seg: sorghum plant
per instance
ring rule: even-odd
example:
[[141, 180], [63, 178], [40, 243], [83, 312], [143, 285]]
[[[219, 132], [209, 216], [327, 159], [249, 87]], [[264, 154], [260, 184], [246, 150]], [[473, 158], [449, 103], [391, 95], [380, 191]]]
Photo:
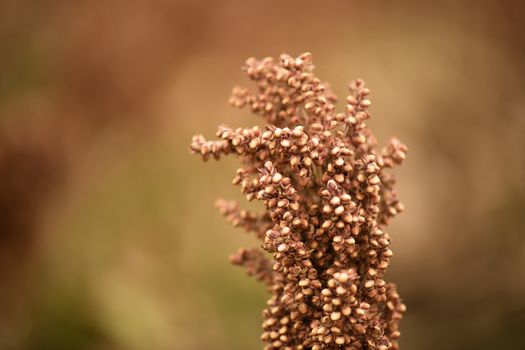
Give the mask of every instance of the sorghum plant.
[[190, 149], [205, 160], [233, 153], [241, 158], [242, 166], [237, 172], [232, 184], [239, 185], [249, 201], [256, 199], [263, 202], [265, 210], [261, 215], [244, 210], [235, 202], [220, 200], [216, 204], [230, 223], [250, 231], [263, 241], [262, 247], [269, 255], [258, 249], [242, 249], [231, 257], [232, 264], [244, 266], [250, 274], [266, 284], [271, 295], [264, 316], [262, 340], [267, 344], [265, 349], [398, 349], [398, 324], [405, 310], [394, 285], [383, 279], [393, 253], [389, 248], [390, 237], [385, 228], [391, 218], [404, 209], [393, 190], [394, 178], [386, 171], [404, 160], [407, 148], [395, 138], [384, 148], [378, 151], [376, 139], [365, 123], [369, 116], [369, 91], [359, 79], [349, 85], [350, 93], [346, 100], [346, 111], [337, 113], [334, 105], [336, 98], [327, 86], [314, 76], [311, 54], [305, 53], [296, 58], [283, 54], [277, 62], [270, 57], [262, 60], [248, 59], [242, 69], [256, 85], [255, 93], [240, 87], [234, 88], [230, 103], [237, 107], [247, 106], [267, 122], [264, 128], [233, 129], [220, 125], [217, 134], [219, 141], [206, 141], [202, 135], [194, 136]]

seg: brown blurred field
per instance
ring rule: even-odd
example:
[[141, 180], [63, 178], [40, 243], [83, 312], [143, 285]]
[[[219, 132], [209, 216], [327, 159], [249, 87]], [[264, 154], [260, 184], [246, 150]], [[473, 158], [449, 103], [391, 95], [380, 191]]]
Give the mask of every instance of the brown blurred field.
[[242, 198], [231, 184], [236, 159], [206, 163], [189, 154], [189, 142], [194, 132], [213, 137], [217, 125], [248, 126], [261, 123], [246, 110], [233, 110], [227, 102], [233, 84], [248, 84], [239, 69], [246, 58], [312, 51], [318, 74], [340, 97], [346, 94], [346, 83], [361, 76], [372, 91], [372, 126], [382, 142], [394, 134], [410, 147], [408, 162], [397, 171], [399, 194], [407, 209], [390, 228], [395, 254], [389, 279], [395, 281], [408, 307], [401, 341], [402, 349], [525, 349], [525, 75], [525, 4], [521, 1], [272, 1], [72, 1], [38, 1], [2, 0], [0, 8], [0, 349], [163, 349], [186, 350], [217, 349], [260, 349], [260, 313], [267, 297], [263, 286], [246, 277], [243, 270], [228, 265], [227, 256], [241, 245], [256, 245], [255, 240], [225, 223], [212, 205], [216, 197]]

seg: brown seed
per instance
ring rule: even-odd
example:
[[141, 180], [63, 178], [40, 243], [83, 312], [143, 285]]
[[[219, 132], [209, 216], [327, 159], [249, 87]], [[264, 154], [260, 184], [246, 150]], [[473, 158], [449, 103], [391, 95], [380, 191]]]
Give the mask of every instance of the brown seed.
[[[346, 283], [349, 279], [349, 275], [345, 272], [341, 273], [337, 276], [337, 278], [338, 282], [342, 283]], [[342, 294], [340, 293], [338, 292], [338, 294]]]
[[275, 192], [275, 187], [272, 185], [268, 185], [270, 186], [265, 187], [264, 192], [269, 193], [267, 194], [271, 194]]
[[351, 310], [352, 311], [350, 306], [345, 306], [342, 310], [342, 314], [346, 316], [349, 316], [351, 314]]
[[335, 180], [339, 183], [340, 183], [344, 182], [344, 178], [345, 179], [343, 174], [336, 174], [334, 177]]
[[373, 176], [369, 179], [369, 183], [375, 185], [379, 184], [380, 182], [379, 176], [375, 175]]
[[367, 99], [363, 100], [360, 103], [361, 106], [364, 107], [369, 107], [371, 105], [371, 101]]
[[306, 304], [305, 303], [301, 303], [300, 305], [299, 303], [298, 309], [300, 313], [305, 314], [308, 310], [308, 308]]
[[326, 288], [322, 290], [321, 293], [322, 295], [327, 296], [331, 296], [332, 294], [332, 292], [328, 289]]
[[301, 287], [305, 287], [309, 285], [310, 284], [310, 280], [308, 279], [303, 279], [299, 281], [299, 286]]
[[351, 200], [351, 196], [348, 194], [344, 194], [340, 197], [343, 202], [349, 202]]
[[323, 222], [322, 227], [324, 229], [330, 228], [333, 224], [334, 223], [330, 220], [327, 220]]
[[298, 126], [294, 128], [292, 134], [293, 136], [299, 138], [303, 136], [304, 135], [303, 128], [302, 126]]
[[311, 158], [307, 157], [304, 157], [303, 160], [303, 164], [308, 167], [312, 166], [312, 162]]
[[272, 138], [273, 137], [273, 133], [270, 131], [265, 131], [262, 136], [262, 137], [264, 140], [268, 140]]
[[340, 319], [341, 317], [341, 313], [339, 312], [332, 312], [330, 316], [331, 320], [336, 321]]
[[355, 239], [352, 237], [351, 237], [347, 239], [346, 238], [345, 243], [348, 245], [354, 245], [355, 243]]
[[334, 213], [337, 215], [342, 215], [340, 214], [344, 213], [345, 210], [343, 206], [339, 206], [335, 209]]
[[336, 206], [340, 204], [341, 201], [339, 197], [335, 196], [331, 198], [330, 203], [332, 206]]
[[288, 245], [284, 243], [283, 243], [279, 245], [277, 249], [280, 252], [284, 252], [288, 250]]

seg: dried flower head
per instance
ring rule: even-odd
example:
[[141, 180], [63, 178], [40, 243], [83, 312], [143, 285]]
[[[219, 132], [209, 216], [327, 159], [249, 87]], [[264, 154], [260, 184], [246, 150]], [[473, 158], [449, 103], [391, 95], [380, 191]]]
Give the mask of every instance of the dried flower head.
[[384, 275], [393, 253], [389, 248], [390, 237], [385, 228], [391, 218], [404, 209], [393, 189], [395, 179], [386, 171], [404, 160], [407, 147], [393, 138], [385, 148], [377, 150], [377, 141], [365, 122], [369, 117], [370, 93], [361, 79], [350, 83], [345, 112], [336, 112], [334, 104], [336, 99], [327, 85], [314, 76], [311, 54], [305, 53], [296, 58], [283, 54], [277, 62], [268, 57], [262, 60], [248, 59], [242, 69], [257, 87], [255, 92], [235, 87], [229, 103], [237, 107], [247, 106], [266, 121], [265, 128], [232, 129], [221, 125], [217, 131], [218, 141], [208, 141], [199, 134], [192, 139], [191, 150], [206, 159], [234, 153], [241, 158], [243, 166], [237, 170], [233, 183], [239, 186], [249, 201], [256, 199], [262, 201], [266, 209], [263, 214], [256, 214], [240, 208], [237, 203], [223, 200], [217, 202], [220, 211], [232, 224], [254, 232], [273, 259], [259, 249], [242, 249], [230, 258], [233, 264], [244, 266], [250, 275], [265, 283], [272, 295], [264, 312], [262, 340], [267, 344], [265, 349], [398, 349], [398, 324], [405, 310], [394, 284], [384, 281]]

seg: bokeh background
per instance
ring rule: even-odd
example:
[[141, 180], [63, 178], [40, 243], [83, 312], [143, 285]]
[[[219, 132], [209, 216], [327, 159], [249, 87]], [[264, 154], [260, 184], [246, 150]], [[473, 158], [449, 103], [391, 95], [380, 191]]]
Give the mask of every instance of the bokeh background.
[[189, 154], [190, 137], [197, 132], [212, 138], [219, 123], [247, 127], [262, 122], [245, 111], [229, 108], [227, 101], [233, 84], [248, 84], [239, 69], [246, 58], [312, 51], [319, 76], [340, 96], [345, 96], [348, 80], [363, 77], [372, 91], [372, 125], [381, 142], [395, 134], [411, 148], [407, 162], [397, 171], [399, 194], [407, 209], [390, 227], [395, 254], [388, 278], [395, 281], [408, 306], [401, 343], [403, 349], [525, 349], [525, 74], [525, 7], [523, 1], [264, 1], [149, 0], [61, 1], [1, 0], [0, 5], [0, 349], [163, 349], [186, 350], [215, 349], [260, 349], [260, 313], [267, 297], [265, 288], [228, 263], [226, 257], [240, 246], [257, 245], [253, 238], [225, 223], [212, 205], [215, 197], [242, 198], [230, 182], [236, 167], [235, 159], [205, 163]]

